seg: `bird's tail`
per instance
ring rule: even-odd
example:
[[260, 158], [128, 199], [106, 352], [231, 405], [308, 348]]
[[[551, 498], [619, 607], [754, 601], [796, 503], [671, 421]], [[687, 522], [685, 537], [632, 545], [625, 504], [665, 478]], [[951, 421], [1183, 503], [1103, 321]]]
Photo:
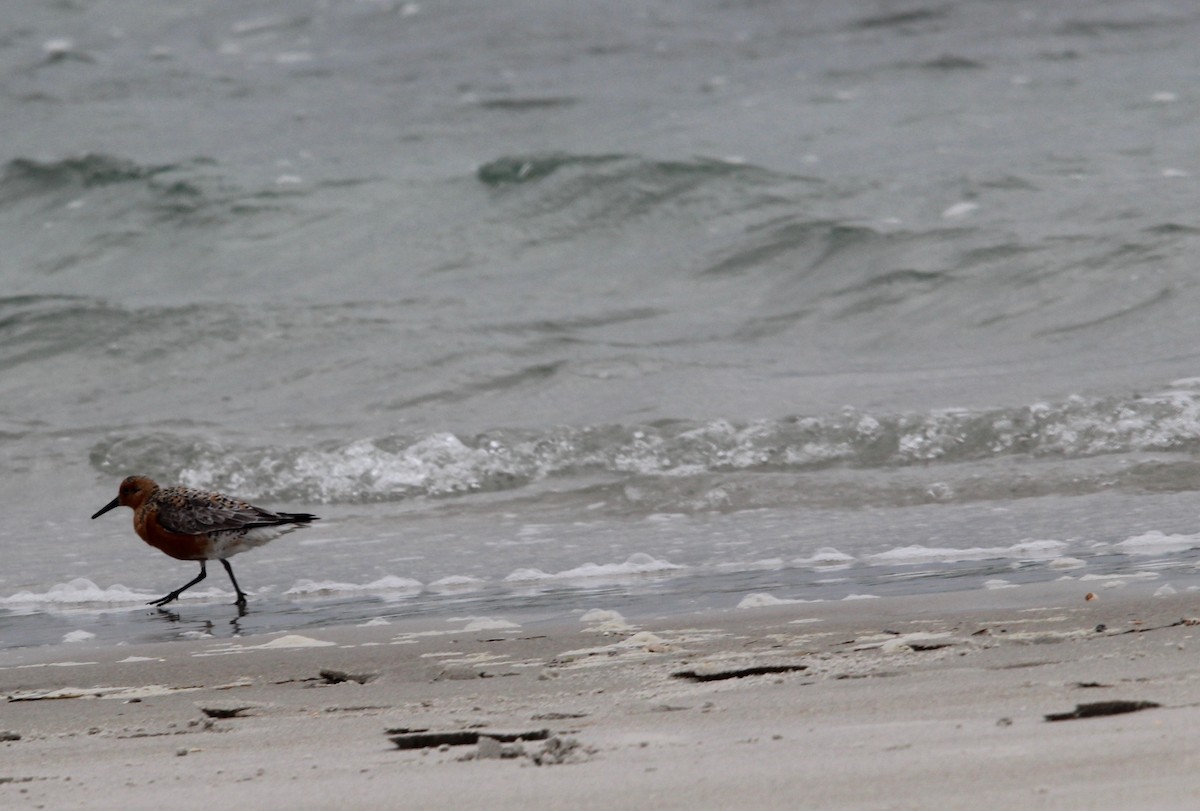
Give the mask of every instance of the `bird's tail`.
[[319, 519], [319, 516], [306, 513], [277, 513], [283, 523], [288, 523], [307, 524]]

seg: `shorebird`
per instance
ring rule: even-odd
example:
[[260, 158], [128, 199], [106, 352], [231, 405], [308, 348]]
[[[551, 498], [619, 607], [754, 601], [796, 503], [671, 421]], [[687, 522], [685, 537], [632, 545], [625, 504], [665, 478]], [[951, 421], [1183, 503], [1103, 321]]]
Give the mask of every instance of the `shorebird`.
[[237, 593], [236, 606], [245, 607], [246, 596], [235, 579], [228, 557], [266, 543], [286, 533], [305, 526], [319, 517], [310, 514], [273, 512], [219, 493], [184, 487], [161, 488], [147, 476], [130, 476], [122, 481], [118, 496], [94, 514], [92, 520], [119, 506], [132, 507], [134, 530], [145, 542], [176, 559], [200, 562], [200, 575], [178, 589], [147, 604], [161, 606], [176, 600], [181, 593], [205, 579], [207, 560], [221, 560]]

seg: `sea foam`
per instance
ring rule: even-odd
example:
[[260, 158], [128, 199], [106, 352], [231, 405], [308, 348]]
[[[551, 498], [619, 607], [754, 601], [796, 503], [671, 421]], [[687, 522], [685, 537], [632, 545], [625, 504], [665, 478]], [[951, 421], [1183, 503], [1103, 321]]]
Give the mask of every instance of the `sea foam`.
[[524, 568], [515, 570], [505, 578], [505, 582], [515, 583], [551, 580], [576, 580], [606, 578], [623, 578], [637, 575], [662, 573], [685, 568], [664, 560], [657, 559], [645, 553], [635, 553], [621, 563], [605, 564], [586, 563], [571, 569], [555, 573], [548, 573], [536, 568]]
[[1138, 536], [1134, 536], [1113, 545], [1114, 549], [1133, 555], [1159, 555], [1188, 550], [1195, 547], [1200, 546], [1200, 535], [1173, 534], [1168, 535], [1156, 530]]
[[86, 578], [77, 578], [64, 583], [59, 583], [52, 586], [45, 592], [20, 591], [8, 597], [0, 598], [0, 605], [17, 606], [29, 604], [46, 606], [61, 605], [74, 605], [96, 603], [106, 604], [143, 603], [160, 595], [136, 592], [123, 585], [114, 585], [104, 589]]
[[389, 575], [368, 583], [360, 584], [330, 581], [316, 581], [308, 579], [300, 579], [290, 588], [284, 592], [284, 596], [333, 596], [341, 594], [370, 593], [375, 592], [413, 594], [420, 592], [423, 586], [420, 582], [412, 579]]
[[1067, 546], [1066, 542], [1051, 540], [1028, 540], [1006, 547], [982, 547], [960, 548], [930, 547], [915, 545], [894, 548], [884, 552], [866, 556], [874, 563], [890, 565], [900, 565], [984, 560], [1000, 558], [1013, 558], [1023, 560], [1052, 560], [1062, 557], [1062, 552]]

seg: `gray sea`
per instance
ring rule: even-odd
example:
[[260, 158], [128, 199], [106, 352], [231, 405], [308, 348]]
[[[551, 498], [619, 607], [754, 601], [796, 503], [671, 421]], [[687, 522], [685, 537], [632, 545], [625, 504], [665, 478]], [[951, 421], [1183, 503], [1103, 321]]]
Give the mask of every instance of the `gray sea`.
[[[475, 619], [520, 625], [601, 608], [635, 618], [803, 601], [1010, 588], [1069, 578], [1083, 595], [1120, 587], [1161, 594], [1200, 588], [1200, 276], [1199, 272], [1200, 6], [1180, 0], [665, 0], [455, 2], [372, 0], [11, 0], [0, 32], [0, 648], [159, 640], [375, 622]], [[320, 515], [318, 524], [232, 561], [251, 604], [240, 618], [220, 566], [167, 612], [144, 605], [197, 573], [138, 540], [124, 508], [90, 521], [130, 473]]]

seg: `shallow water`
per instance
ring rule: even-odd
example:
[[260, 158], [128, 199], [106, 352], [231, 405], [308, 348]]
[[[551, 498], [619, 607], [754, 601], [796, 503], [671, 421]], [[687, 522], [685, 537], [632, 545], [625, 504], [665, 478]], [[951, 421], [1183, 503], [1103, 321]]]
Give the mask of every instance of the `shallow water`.
[[122, 510], [90, 523], [125, 474], [227, 491], [269, 507], [317, 511], [323, 521], [233, 562], [253, 601], [242, 630], [272, 630], [392, 616], [553, 615], [600, 606], [645, 615], [737, 606], [750, 595], [814, 600], [1017, 584], [1051, 578], [1132, 574], [1181, 590], [1195, 584], [1193, 486], [1200, 415], [1194, 198], [1197, 99], [1188, 82], [1200, 16], [1189, 4], [984, 2], [616, 3], [599, 10], [521, 1], [477, 9], [382, 1], [23, 4], [1, 41], [0, 158], [0, 448], [4, 454], [0, 646], [59, 643], [73, 630], [120, 642], [227, 627], [228, 584], [219, 568], [169, 615], [140, 606], [191, 578], [195, 570], [144, 547]]

